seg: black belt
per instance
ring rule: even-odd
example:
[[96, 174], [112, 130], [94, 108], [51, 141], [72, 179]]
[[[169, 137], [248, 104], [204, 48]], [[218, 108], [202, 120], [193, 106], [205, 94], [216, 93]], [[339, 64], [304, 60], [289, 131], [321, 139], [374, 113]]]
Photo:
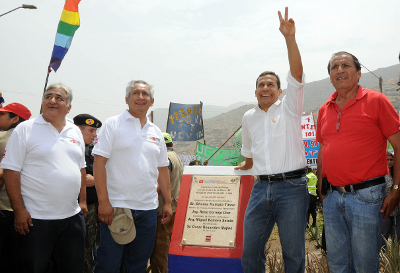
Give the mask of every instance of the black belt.
[[306, 174], [306, 168], [298, 170], [289, 172], [275, 174], [269, 175], [259, 175], [259, 177], [261, 180], [265, 180], [271, 182], [282, 180], [292, 179], [296, 179]]
[[[377, 185], [385, 183], [385, 178], [382, 176], [380, 177], [368, 180], [365, 181], [357, 184], [352, 184], [353, 190], [359, 190], [363, 189]], [[340, 186], [334, 186], [330, 185], [332, 190], [334, 190], [340, 192], [340, 193], [351, 192], [351, 188], [349, 187], [352, 185]]]

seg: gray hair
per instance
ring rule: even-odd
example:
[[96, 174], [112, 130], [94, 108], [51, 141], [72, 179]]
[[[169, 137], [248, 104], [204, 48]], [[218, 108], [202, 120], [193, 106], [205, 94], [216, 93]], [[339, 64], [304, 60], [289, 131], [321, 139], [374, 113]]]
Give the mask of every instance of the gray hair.
[[62, 89], [66, 92], [67, 96], [67, 105], [68, 107], [71, 103], [73, 98], [72, 90], [64, 84], [62, 83], [54, 83], [50, 85], [46, 88], [46, 90], [44, 94], [43, 93], [42, 101], [44, 100], [44, 96], [49, 90], [54, 89]]
[[126, 88], [126, 98], [129, 98], [131, 92], [133, 88], [136, 83], [144, 84], [148, 86], [150, 94], [150, 98], [153, 99], [154, 97], [154, 91], [153, 86], [148, 83], [148, 82], [141, 80], [133, 80], [129, 82]]

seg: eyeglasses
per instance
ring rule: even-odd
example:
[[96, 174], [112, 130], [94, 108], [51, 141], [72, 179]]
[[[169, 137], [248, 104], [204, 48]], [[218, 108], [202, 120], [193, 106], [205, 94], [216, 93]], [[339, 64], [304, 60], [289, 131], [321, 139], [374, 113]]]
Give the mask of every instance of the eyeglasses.
[[337, 112], [337, 117], [336, 130], [339, 131], [340, 126], [341, 112]]

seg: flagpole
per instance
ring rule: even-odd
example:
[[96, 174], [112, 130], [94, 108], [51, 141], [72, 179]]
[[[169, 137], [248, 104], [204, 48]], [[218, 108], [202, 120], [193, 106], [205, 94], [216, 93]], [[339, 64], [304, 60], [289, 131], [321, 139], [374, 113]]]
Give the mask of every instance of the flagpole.
[[[207, 162], [206, 164], [208, 164], [208, 161], [210, 159], [226, 144], [241, 128], [243, 126], [241, 126], [227, 139], [229, 140], [224, 141], [226, 142], [222, 144], [207, 160], [204, 161]], [[203, 164], [204, 166], [204, 163]]]
[[[48, 81], [49, 75], [51, 71], [51, 70], [52, 69], [48, 68], [47, 76], [46, 77], [44, 89], [43, 94], [44, 95], [46, 91]], [[42, 114], [42, 110], [40, 106], [40, 114]]]

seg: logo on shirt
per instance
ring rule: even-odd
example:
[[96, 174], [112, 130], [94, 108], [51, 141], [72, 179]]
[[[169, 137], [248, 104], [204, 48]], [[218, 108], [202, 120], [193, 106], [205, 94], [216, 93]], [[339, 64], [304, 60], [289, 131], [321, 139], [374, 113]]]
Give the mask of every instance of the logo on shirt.
[[85, 123], [86, 121], [86, 124], [90, 125], [94, 124], [94, 120], [92, 119], [86, 119]]
[[155, 141], [156, 141], [156, 138], [154, 137], [149, 137], [150, 140]]
[[3, 160], [5, 158], [6, 152], [8, 150], [5, 150], [3, 156]]
[[94, 147], [98, 142], [98, 137], [96, 137], [94, 141]]
[[70, 141], [71, 143], [76, 145], [78, 146], [81, 144], [79, 142], [73, 139], [70, 139]]

